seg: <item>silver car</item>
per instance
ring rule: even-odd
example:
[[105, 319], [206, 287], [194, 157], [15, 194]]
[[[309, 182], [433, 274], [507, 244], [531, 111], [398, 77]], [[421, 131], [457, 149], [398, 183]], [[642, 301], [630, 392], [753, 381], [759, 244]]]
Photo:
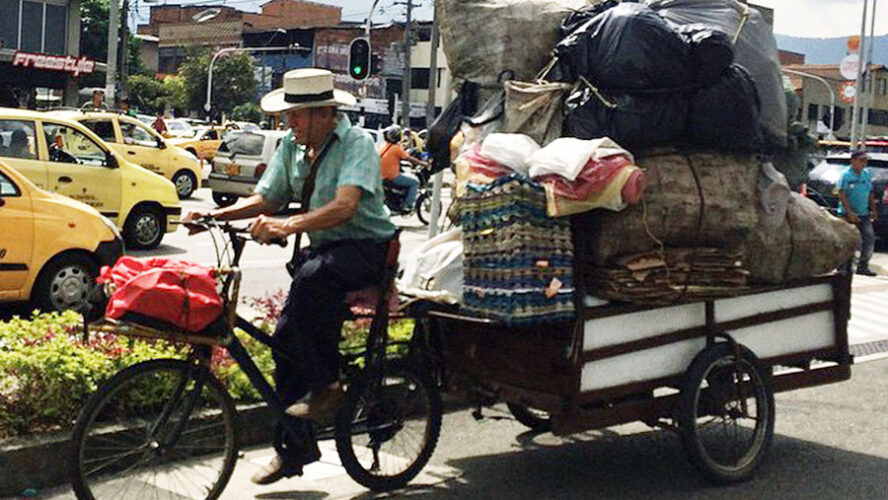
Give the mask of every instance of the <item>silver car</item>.
[[238, 197], [252, 195], [256, 184], [265, 171], [282, 139], [289, 132], [285, 131], [255, 131], [233, 130], [225, 133], [222, 143], [212, 163], [212, 169], [209, 175], [208, 184], [212, 191], [212, 198], [218, 206], [225, 206], [234, 203]]

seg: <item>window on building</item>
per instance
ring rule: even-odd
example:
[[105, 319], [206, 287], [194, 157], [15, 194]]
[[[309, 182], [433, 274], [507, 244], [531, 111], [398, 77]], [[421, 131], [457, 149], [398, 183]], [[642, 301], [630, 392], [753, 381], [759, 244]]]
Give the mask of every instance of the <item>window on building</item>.
[[868, 121], [867, 121], [869, 125], [884, 126], [888, 126], [888, 111], [875, 109], [869, 109]]
[[44, 45], [43, 52], [50, 54], [66, 54], [67, 14], [67, 7], [46, 3]]
[[817, 121], [820, 117], [819, 108], [819, 104], [808, 104], [807, 118], [806, 116], [808, 122]]
[[429, 89], [429, 68], [411, 68], [411, 88], [414, 89], [425, 90]]
[[19, 45], [19, 20], [20, 0], [5, 0], [0, 2], [0, 47], [10, 49], [17, 49]]
[[876, 83], [876, 91], [878, 95], [883, 96], [888, 95], [888, 80], [883, 78], [879, 78]]
[[44, 4], [25, 0], [23, 3], [21, 11], [21, 21], [22, 25], [25, 29], [21, 29], [21, 41], [20, 50], [28, 52], [42, 52], [43, 32], [42, 28], [43, 24], [43, 18]]

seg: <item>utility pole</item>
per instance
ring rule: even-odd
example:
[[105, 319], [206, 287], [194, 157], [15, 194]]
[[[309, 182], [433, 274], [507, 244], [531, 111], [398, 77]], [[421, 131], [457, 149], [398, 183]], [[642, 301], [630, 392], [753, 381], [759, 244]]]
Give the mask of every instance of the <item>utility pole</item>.
[[412, 85], [411, 78], [411, 56], [412, 38], [411, 34], [412, 30], [412, 14], [413, 0], [407, 0], [406, 24], [405, 28], [404, 47], [404, 59], [405, 65], [402, 80], [402, 123], [405, 128], [409, 128], [410, 90]]
[[118, 0], [110, 0], [109, 5], [108, 47], [105, 91], [106, 99], [110, 99], [110, 102], [114, 102], [116, 87], [116, 75], [118, 67], [118, 50], [120, 13]]
[[867, 56], [862, 62], [865, 69], [866, 79], [865, 91], [862, 117], [861, 134], [861, 138], [865, 147], [867, 136], [867, 129], [869, 114], [870, 96], [875, 94], [873, 84], [873, 72], [870, 67], [872, 63], [873, 49], [875, 42], [874, 33], [874, 29], [876, 14], [877, 0], [873, 0], [871, 21], [869, 43], [867, 47]]
[[[115, 96], [112, 102], [112, 107], [117, 109], [120, 99], [128, 96], [127, 89], [128, 61], [129, 48], [128, 43], [128, 10], [129, 4], [128, 0], [123, 0], [122, 8], [120, 14], [121, 23], [120, 48], [121, 46], [119, 59], [120, 71], [120, 83], [119, 81], [120, 94]], [[116, 0], [112, 0], [112, 3], [116, 3]]]
[[866, 24], [868, 8], [868, 0], [864, 0], [863, 11], [861, 25], [861, 45], [859, 53], [857, 77], [855, 86], [856, 92], [854, 102], [852, 109], [852, 118], [851, 135], [850, 140], [852, 149], [857, 148], [858, 134], [858, 125], [860, 108], [859, 107], [862, 91], [861, 87], [863, 82], [863, 67], [865, 63], [866, 37]]
[[[437, 4], [434, 11], [431, 33], [429, 74], [428, 83], [428, 99], [426, 113], [426, 129], [430, 128], [435, 118], [436, 101], [437, 77], [438, 30], [437, 11]], [[437, 235], [439, 231], [439, 223], [441, 207], [441, 192], [443, 185], [443, 172], [439, 171], [433, 176], [432, 193], [432, 204], [430, 216], [429, 232], [429, 236], [433, 237]]]

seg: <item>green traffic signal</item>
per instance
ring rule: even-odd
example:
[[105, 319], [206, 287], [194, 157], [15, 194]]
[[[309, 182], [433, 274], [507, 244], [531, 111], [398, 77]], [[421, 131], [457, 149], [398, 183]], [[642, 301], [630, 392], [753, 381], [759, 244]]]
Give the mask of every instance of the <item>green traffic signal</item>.
[[356, 80], [365, 80], [369, 75], [363, 68], [370, 68], [371, 56], [371, 49], [369, 41], [365, 38], [357, 38], [351, 41], [349, 49], [348, 71], [351, 77]]

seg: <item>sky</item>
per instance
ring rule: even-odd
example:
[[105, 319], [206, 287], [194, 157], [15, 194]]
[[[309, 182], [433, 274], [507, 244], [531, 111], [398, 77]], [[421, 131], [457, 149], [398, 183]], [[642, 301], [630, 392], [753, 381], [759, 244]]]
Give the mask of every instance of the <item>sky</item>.
[[[775, 33], [803, 37], [819, 37], [823, 38], [842, 37], [860, 33], [864, 0], [752, 0], [752, 3], [775, 9]], [[312, 0], [317, 2], [341, 6], [343, 20], [359, 22], [365, 19], [373, 0]], [[373, 18], [374, 22], [382, 22], [395, 18], [403, 21], [405, 9], [405, 0], [379, 0]], [[877, 10], [875, 30], [877, 35], [888, 34], [888, 0], [869, 0], [869, 5], [877, 1]], [[427, 21], [432, 18], [434, 0], [414, 0], [414, 18]], [[246, 11], [259, 12], [259, 6], [268, 0], [224, 0], [223, 4]], [[131, 24], [142, 24], [148, 22], [148, 9], [143, 0], [129, 0], [138, 3], [140, 7], [131, 20]], [[218, 5], [221, 0], [156, 0], [170, 4], [193, 5]], [[866, 24], [869, 31], [870, 21]]]

